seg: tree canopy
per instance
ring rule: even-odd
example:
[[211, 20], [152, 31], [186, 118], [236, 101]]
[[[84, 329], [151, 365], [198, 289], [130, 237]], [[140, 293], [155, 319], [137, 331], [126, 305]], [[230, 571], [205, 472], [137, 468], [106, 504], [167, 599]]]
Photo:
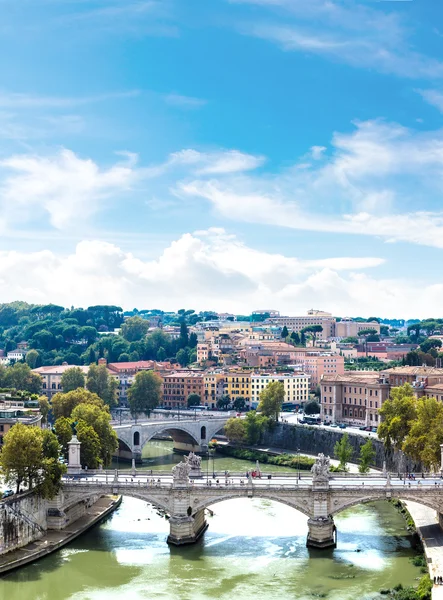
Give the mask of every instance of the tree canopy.
[[413, 393], [413, 388], [408, 384], [404, 384], [403, 386], [394, 388], [391, 391], [389, 399], [385, 401], [379, 411], [382, 421], [378, 427], [378, 436], [383, 442], [388, 449], [392, 448], [400, 450], [410, 430], [412, 423], [417, 418], [417, 411], [416, 400]]
[[27, 485], [29, 489], [35, 489], [40, 495], [50, 498], [56, 495], [60, 487], [61, 477], [66, 470], [65, 466], [59, 462], [60, 448], [56, 437], [51, 431], [25, 425], [21, 423], [17, 423], [7, 432], [4, 438], [4, 443], [0, 457], [0, 466], [2, 474], [8, 484], [15, 485], [18, 494], [21, 484]]
[[99, 396], [104, 402], [107, 405], [111, 408], [117, 405], [117, 396], [118, 382], [108, 371], [106, 365], [98, 365], [92, 364], [89, 368], [87, 376], [86, 386], [89, 391]]
[[69, 392], [77, 389], [78, 388], [84, 388], [85, 384], [85, 377], [83, 372], [80, 367], [73, 367], [66, 370], [62, 375], [61, 380], [61, 384], [63, 392]]
[[266, 387], [260, 394], [258, 409], [263, 415], [274, 418], [277, 422], [279, 415], [284, 400], [285, 394], [284, 386], [282, 382], [277, 381], [269, 383]]
[[133, 383], [128, 391], [128, 399], [130, 408], [133, 415], [140, 413], [148, 413], [160, 404], [162, 397], [162, 380], [157, 374], [152, 371], [139, 371], [136, 375]]

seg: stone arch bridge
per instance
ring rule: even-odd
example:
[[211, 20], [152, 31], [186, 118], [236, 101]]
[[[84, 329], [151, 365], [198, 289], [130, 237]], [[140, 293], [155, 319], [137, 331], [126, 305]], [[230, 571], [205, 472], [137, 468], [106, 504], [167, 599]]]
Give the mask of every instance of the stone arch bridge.
[[154, 437], [160, 435], [170, 435], [174, 442], [174, 449], [183, 452], [207, 453], [208, 444], [212, 437], [222, 430], [229, 416], [212, 416], [199, 414], [194, 417], [174, 418], [154, 420], [138, 423], [130, 423], [112, 426], [119, 440], [119, 457], [130, 459], [141, 460], [143, 446]]
[[180, 463], [175, 469], [174, 475], [149, 476], [144, 472], [120, 475], [116, 472], [99, 472], [86, 478], [65, 481], [63, 485], [64, 503], [69, 506], [91, 495], [117, 494], [131, 496], [148, 502], [164, 510], [169, 516], [170, 532], [167, 542], [178, 545], [193, 543], [202, 535], [208, 526], [205, 517], [205, 509], [219, 502], [235, 498], [262, 498], [286, 504], [306, 515], [308, 522], [307, 546], [324, 548], [336, 545], [336, 529], [334, 523], [334, 515], [354, 505], [381, 500], [400, 499], [421, 503], [437, 511], [442, 523], [443, 507], [443, 480], [428, 477], [420, 483], [385, 478], [380, 474], [364, 476], [356, 475], [338, 476], [318, 476], [298, 478], [296, 474], [274, 474], [271, 479], [246, 479], [244, 474], [231, 475], [217, 480], [209, 479], [204, 473], [190, 479], [189, 472], [177, 477], [177, 468], [187, 463]]

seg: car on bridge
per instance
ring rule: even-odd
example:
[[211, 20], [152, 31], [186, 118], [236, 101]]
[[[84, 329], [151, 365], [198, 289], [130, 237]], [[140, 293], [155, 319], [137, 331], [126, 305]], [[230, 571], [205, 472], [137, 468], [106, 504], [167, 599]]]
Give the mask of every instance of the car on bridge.
[[13, 490], [8, 489], [10, 490], [5, 490], [2, 495], [2, 499], [4, 499], [14, 495], [14, 494]]

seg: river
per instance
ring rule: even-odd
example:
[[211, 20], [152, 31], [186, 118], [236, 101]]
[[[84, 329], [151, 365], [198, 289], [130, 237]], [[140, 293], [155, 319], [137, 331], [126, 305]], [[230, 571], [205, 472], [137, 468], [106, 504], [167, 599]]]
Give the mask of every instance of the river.
[[[178, 548], [167, 546], [168, 522], [154, 508], [139, 500], [125, 498], [119, 509], [104, 523], [91, 530], [62, 550], [36, 563], [0, 579], [0, 598], [7, 600], [143, 600], [267, 600], [283, 598], [298, 600], [325, 598], [332, 600], [365, 600], [383, 598], [378, 591], [401, 583], [405, 586], [415, 584], [420, 575], [419, 568], [413, 566], [410, 560], [413, 554], [403, 519], [389, 503], [380, 502], [353, 508], [335, 517], [338, 533], [338, 548], [324, 551], [308, 550], [305, 545], [307, 530], [306, 517], [287, 506], [259, 499], [236, 499], [214, 505], [214, 516], [208, 516], [209, 528], [199, 544]], [[172, 451], [172, 443], [156, 441], [147, 445], [145, 457], [148, 461], [144, 468], [167, 469], [180, 460]], [[216, 471], [251, 469], [251, 463], [219, 456], [215, 461]]]

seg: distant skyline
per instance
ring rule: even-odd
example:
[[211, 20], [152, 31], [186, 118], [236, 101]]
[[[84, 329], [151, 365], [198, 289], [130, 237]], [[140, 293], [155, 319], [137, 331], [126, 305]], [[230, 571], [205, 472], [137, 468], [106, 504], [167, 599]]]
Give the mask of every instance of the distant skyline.
[[443, 292], [443, 30], [443, 3], [428, 1], [327, 0], [0, 0], [0, 52], [4, 58], [0, 67], [0, 303], [15, 300], [81, 306], [104, 303], [143, 308], [212, 310], [246, 315], [259, 306], [271, 306], [288, 315], [302, 314], [314, 306], [339, 315], [409, 318], [440, 317]]

